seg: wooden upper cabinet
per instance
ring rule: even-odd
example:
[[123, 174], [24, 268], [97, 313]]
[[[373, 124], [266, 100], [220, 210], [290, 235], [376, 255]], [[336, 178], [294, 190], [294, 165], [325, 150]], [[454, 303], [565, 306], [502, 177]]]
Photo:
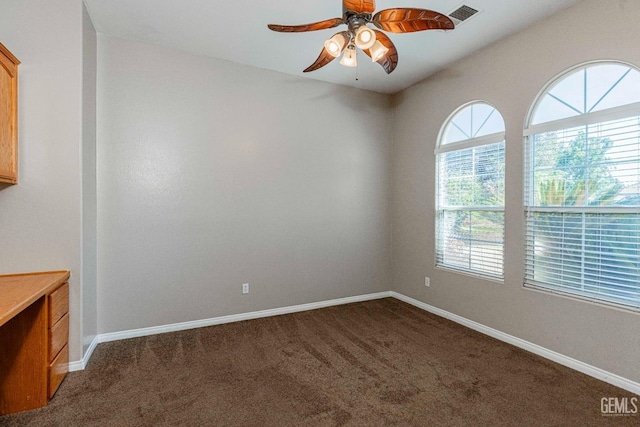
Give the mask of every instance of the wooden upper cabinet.
[[20, 62], [5, 46], [0, 43], [0, 183], [17, 184], [17, 145], [18, 141], [17, 136], [18, 126], [17, 119], [18, 66]]

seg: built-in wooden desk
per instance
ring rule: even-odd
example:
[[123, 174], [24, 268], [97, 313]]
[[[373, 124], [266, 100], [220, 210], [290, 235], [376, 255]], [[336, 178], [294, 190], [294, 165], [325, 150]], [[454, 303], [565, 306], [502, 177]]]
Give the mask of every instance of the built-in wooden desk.
[[0, 276], [0, 415], [13, 413], [44, 406], [54, 394], [67, 373], [69, 357], [68, 344], [69, 317], [68, 313], [69, 301], [68, 271], [35, 273]]

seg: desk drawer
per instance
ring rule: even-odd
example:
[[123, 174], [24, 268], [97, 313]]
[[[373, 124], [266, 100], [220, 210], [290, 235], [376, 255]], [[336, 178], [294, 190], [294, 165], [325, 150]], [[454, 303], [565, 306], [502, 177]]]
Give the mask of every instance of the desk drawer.
[[68, 345], [66, 344], [55, 359], [50, 365], [48, 372], [49, 373], [48, 390], [48, 396], [50, 400], [53, 397], [68, 371], [69, 353]]
[[58, 354], [62, 348], [66, 345], [68, 341], [69, 325], [69, 315], [65, 314], [53, 327], [49, 329], [49, 356], [48, 361], [51, 362]]
[[49, 295], [48, 299], [49, 303], [49, 327], [53, 327], [68, 311], [69, 307], [69, 283], [65, 283]]

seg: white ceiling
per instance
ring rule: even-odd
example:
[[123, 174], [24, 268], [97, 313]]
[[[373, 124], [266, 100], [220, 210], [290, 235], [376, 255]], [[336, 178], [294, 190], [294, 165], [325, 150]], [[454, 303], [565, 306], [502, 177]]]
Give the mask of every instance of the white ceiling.
[[547, 17], [581, 0], [377, 0], [377, 11], [395, 7], [409, 7], [430, 9], [447, 14], [465, 4], [482, 11], [451, 32], [429, 31], [406, 34], [388, 34], [396, 46], [399, 54], [398, 68], [388, 76], [379, 65], [371, 62], [364, 54], [359, 54], [359, 80], [355, 81], [355, 70], [340, 65], [337, 60], [314, 72], [303, 74], [302, 70], [314, 62], [327, 38], [346, 27], [303, 33], [278, 33], [268, 30], [267, 24], [299, 25], [342, 16], [342, 0], [225, 0], [84, 0], [98, 33], [174, 48], [193, 53], [299, 76], [385, 93], [396, 93], [425, 78], [447, 65]]

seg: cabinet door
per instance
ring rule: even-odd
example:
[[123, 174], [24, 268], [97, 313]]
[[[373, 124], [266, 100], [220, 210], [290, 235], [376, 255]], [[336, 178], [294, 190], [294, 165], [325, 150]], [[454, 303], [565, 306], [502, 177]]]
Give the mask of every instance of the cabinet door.
[[18, 66], [19, 62], [0, 42], [0, 183], [17, 184], [17, 101], [18, 79]]

